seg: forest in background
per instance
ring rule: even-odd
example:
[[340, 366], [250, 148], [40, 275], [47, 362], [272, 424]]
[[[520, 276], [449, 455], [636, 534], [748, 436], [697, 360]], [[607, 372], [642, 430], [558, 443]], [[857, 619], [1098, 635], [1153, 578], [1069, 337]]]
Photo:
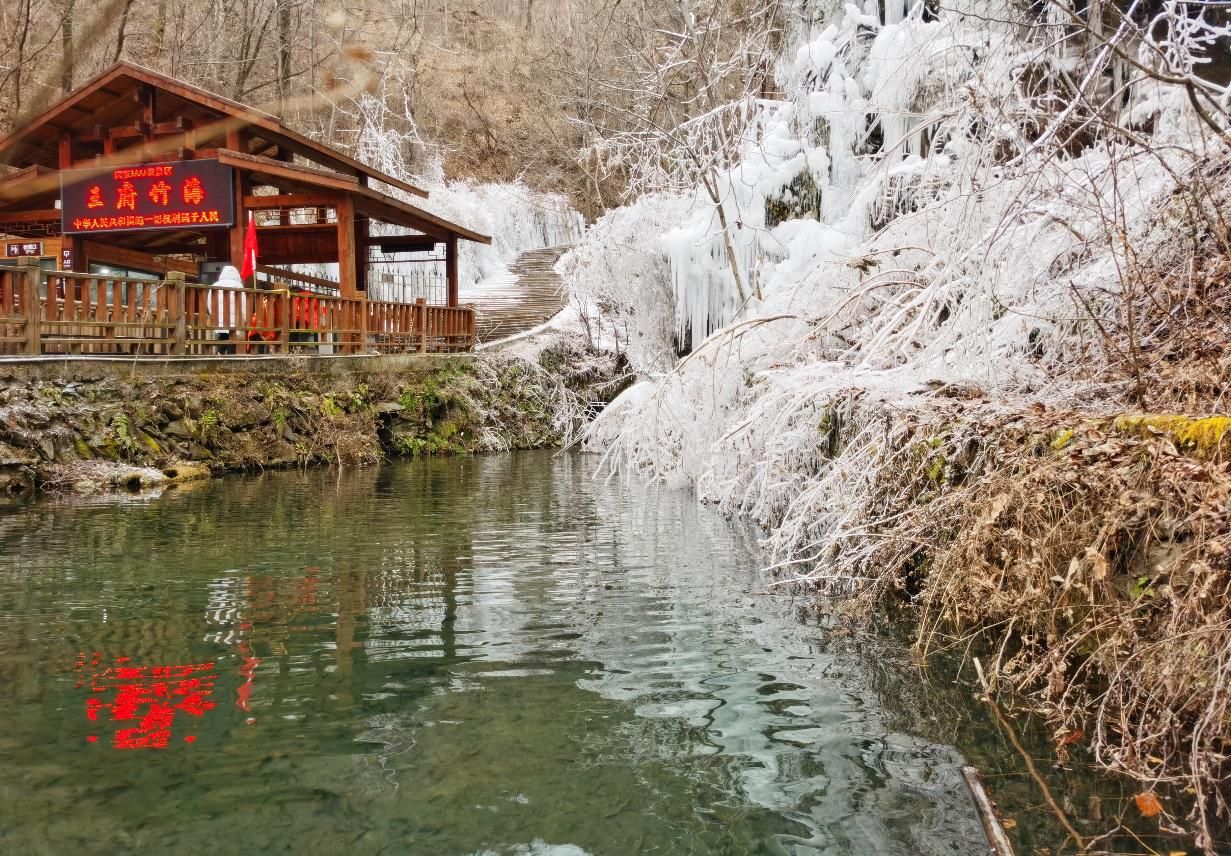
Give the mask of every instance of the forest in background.
[[[603, 168], [599, 158], [580, 155], [597, 135], [646, 120], [665, 127], [705, 105], [694, 97], [714, 79], [714, 68], [676, 66], [665, 79], [660, 56], [699, 20], [713, 43], [695, 42], [698, 53], [738, 42], [757, 4], [720, 0], [688, 4], [647, 0], [514, 0], [505, 4], [476, 0], [37, 0], [7, 0], [0, 4], [0, 130], [6, 131], [123, 58], [283, 117], [289, 126], [343, 149], [353, 149], [367, 125], [397, 136], [411, 172], [479, 182], [522, 181], [534, 190], [563, 193], [591, 218], [623, 198], [628, 174]], [[654, 103], [646, 116], [643, 94], [658, 89], [672, 94], [671, 102]], [[744, 85], [738, 79], [706, 94], [716, 104]], [[758, 66], [758, 85], [772, 85], [773, 63], [767, 59]], [[732, 77], [742, 78], [745, 66], [731, 67]]]

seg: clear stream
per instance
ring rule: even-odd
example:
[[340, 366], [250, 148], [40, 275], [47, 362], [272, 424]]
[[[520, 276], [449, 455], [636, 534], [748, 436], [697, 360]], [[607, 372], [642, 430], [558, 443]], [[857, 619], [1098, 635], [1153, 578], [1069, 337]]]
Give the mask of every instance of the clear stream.
[[[753, 540], [682, 492], [595, 480], [588, 457], [526, 454], [391, 464], [370, 470], [292, 472], [216, 481], [150, 498], [40, 502], [0, 512], [0, 852], [67, 854], [106, 852], [517, 854], [973, 854], [987, 852], [981, 827], [960, 775], [961, 746], [990, 775], [1002, 804], [1038, 799], [1020, 783], [1015, 758], [965, 693], [907, 667], [904, 649], [893, 642], [832, 634], [810, 617], [804, 603], [766, 590]], [[1023, 819], [1015, 833], [1029, 842], [1032, 826]]]

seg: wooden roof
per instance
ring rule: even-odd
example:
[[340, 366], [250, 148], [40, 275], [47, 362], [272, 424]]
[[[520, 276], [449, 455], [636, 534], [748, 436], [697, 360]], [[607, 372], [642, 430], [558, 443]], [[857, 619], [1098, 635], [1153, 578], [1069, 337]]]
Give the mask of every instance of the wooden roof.
[[344, 192], [353, 198], [356, 212], [387, 223], [415, 229], [425, 235], [443, 240], [451, 233], [470, 241], [491, 244], [491, 237], [473, 231], [403, 201], [360, 184], [357, 180], [321, 169], [279, 161], [261, 156], [220, 149], [216, 154], [219, 162], [251, 174], [255, 182], [291, 192]]
[[224, 146], [227, 131], [239, 124], [252, 135], [252, 151], [259, 154], [279, 147], [307, 160], [348, 175], [373, 179], [426, 199], [429, 192], [362, 164], [346, 155], [286, 127], [278, 117], [123, 60], [0, 139], [0, 162], [19, 168], [35, 165], [58, 168], [58, 141], [65, 133], [83, 137], [91, 128], [134, 124], [142, 119], [142, 105], [138, 96], [146, 86], [156, 91], [156, 121], [184, 117], [194, 124], [198, 149]]
[[[429, 192], [365, 165], [348, 156], [286, 127], [278, 117], [128, 62], [121, 61], [0, 139], [0, 163], [17, 169], [0, 180], [0, 218], [5, 210], [52, 207], [59, 191], [60, 141], [67, 135], [79, 141], [93, 136], [92, 131], [139, 124], [148, 117], [142, 95], [153, 93], [153, 123], [184, 122], [193, 137], [193, 148], [202, 156], [217, 156], [224, 164], [250, 173], [255, 180], [290, 192], [342, 191], [354, 199], [357, 213], [444, 239], [448, 234], [487, 244], [492, 239], [367, 186], [371, 180], [426, 199]], [[228, 148], [236, 129], [243, 129], [244, 151]], [[269, 156], [290, 154], [309, 163], [297, 163]], [[123, 158], [123, 153], [103, 157], [103, 162]]]

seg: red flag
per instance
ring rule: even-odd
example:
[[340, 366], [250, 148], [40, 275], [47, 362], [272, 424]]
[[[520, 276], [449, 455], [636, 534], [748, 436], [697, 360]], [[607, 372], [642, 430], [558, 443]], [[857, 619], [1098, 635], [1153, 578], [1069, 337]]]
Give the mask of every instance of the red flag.
[[243, 257], [241, 272], [241, 278], [247, 280], [256, 273], [258, 246], [256, 225], [253, 212], [249, 212], [249, 219], [244, 242]]

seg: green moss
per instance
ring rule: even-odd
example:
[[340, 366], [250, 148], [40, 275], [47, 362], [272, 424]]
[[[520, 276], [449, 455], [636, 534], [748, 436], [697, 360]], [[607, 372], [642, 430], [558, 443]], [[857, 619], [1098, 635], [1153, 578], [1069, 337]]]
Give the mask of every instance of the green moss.
[[196, 434], [199, 440], [204, 443], [208, 442], [214, 436], [221, 425], [221, 415], [219, 411], [210, 407], [204, 411], [199, 419], [195, 423]]
[[1226, 447], [1231, 446], [1231, 417], [1215, 416], [1196, 419], [1176, 414], [1134, 414], [1118, 417], [1113, 424], [1113, 429], [1118, 432], [1145, 438], [1155, 435], [1166, 435], [1173, 440], [1178, 450], [1202, 459], [1214, 457]]
[[74, 446], [77, 457], [83, 460], [91, 460], [94, 456], [87, 442], [79, 435], [74, 435]]
[[936, 455], [927, 470], [927, 476], [930, 481], [934, 483], [939, 483], [944, 475], [947, 464], [946, 458], [942, 455]]
[[149, 451], [156, 457], [162, 455], [162, 449], [154, 438], [144, 431], [139, 431], [138, 435], [141, 441]]

